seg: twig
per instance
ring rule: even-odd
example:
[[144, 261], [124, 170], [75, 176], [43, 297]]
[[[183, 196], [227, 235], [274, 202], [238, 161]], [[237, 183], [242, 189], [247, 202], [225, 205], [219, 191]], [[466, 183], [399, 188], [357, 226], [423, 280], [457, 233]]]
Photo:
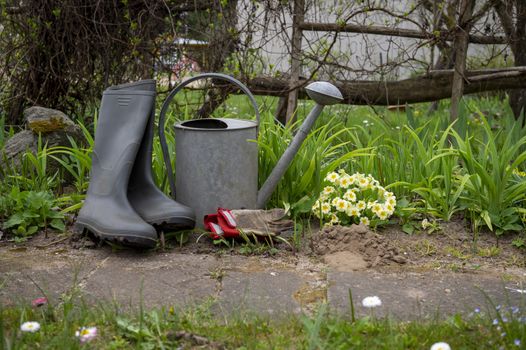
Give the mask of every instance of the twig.
[[70, 238], [70, 236], [66, 236], [58, 240], [42, 245], [37, 245], [36, 248], [41, 249], [46, 248], [50, 246], [64, 241]]

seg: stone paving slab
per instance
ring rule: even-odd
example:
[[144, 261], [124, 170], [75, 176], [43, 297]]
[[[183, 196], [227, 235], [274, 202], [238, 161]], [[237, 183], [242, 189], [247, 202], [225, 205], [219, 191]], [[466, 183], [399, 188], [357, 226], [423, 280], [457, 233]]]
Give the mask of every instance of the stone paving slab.
[[4, 305], [11, 305], [19, 303], [26, 303], [43, 295], [42, 290], [52, 302], [57, 302], [62, 295], [70, 290], [87, 277], [92, 269], [91, 262], [103, 260], [108, 254], [107, 250], [66, 252], [61, 249], [26, 250], [13, 249], [0, 251], [0, 303]]
[[212, 256], [206, 255], [160, 254], [149, 254], [139, 255], [130, 252], [110, 256], [92, 275], [82, 288], [87, 298], [95, 300], [108, 300], [117, 302], [121, 305], [133, 307], [142, 304], [147, 308], [167, 306], [183, 307], [189, 305], [198, 304], [209, 298], [215, 297], [216, 281], [210, 276], [217, 263], [216, 259]]
[[457, 313], [469, 314], [476, 308], [483, 310], [499, 305], [508, 306], [517, 306], [526, 305], [526, 295], [515, 292], [505, 288], [517, 288], [521, 283], [505, 281], [495, 276], [485, 276], [481, 274], [428, 272], [424, 273], [391, 273], [365, 272], [332, 272], [328, 274], [329, 287], [328, 292], [328, 301], [331, 307], [341, 313], [349, 313], [349, 288], [352, 292], [356, 315], [361, 316], [370, 314], [371, 310], [364, 308], [360, 303], [366, 296], [378, 296], [382, 301], [382, 306], [375, 309], [375, 315], [380, 316], [388, 315], [394, 318], [403, 320], [419, 318], [428, 318], [443, 317]]
[[138, 307], [142, 301], [145, 308], [174, 306], [182, 308], [211, 300], [215, 301], [212, 311], [222, 314], [243, 311], [273, 316], [314, 310], [321, 302], [328, 302], [331, 309], [343, 315], [349, 315], [348, 290], [352, 290], [358, 316], [366, 315], [370, 312], [361, 306], [361, 300], [367, 296], [376, 295], [382, 299], [383, 305], [375, 310], [377, 316], [389, 315], [399, 319], [416, 319], [450, 315], [458, 312], [469, 313], [476, 307], [484, 308], [489, 302], [482, 289], [494, 304], [518, 306], [526, 305], [526, 295], [510, 291], [504, 287], [526, 289], [526, 274], [522, 272], [505, 278], [496, 274], [440, 272], [407, 272], [408, 269], [395, 272], [381, 272], [377, 270], [353, 271], [332, 271], [324, 264], [306, 257], [253, 257], [183, 253], [176, 249], [165, 252], [138, 253], [131, 251], [114, 252], [107, 247], [98, 249], [42, 249], [20, 250], [0, 249], [0, 304], [11, 305], [20, 302], [26, 303], [42, 295], [36, 284], [55, 300], [74, 287], [84, 295], [87, 301], [117, 302], [123, 307]]
[[293, 297], [305, 282], [300, 275], [296, 273], [287, 271], [280, 271], [278, 272], [254, 272], [250, 273], [234, 272], [229, 272], [222, 280], [222, 288], [219, 294], [219, 304], [222, 311], [229, 313], [243, 311], [256, 312], [271, 315], [278, 315], [288, 313], [300, 313], [302, 309], [299, 301]]

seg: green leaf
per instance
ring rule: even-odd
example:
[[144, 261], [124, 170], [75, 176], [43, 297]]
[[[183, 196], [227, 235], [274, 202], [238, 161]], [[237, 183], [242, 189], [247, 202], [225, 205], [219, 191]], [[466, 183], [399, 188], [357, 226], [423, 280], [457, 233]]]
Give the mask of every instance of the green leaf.
[[60, 231], [63, 232], [65, 231], [65, 225], [63, 221], [64, 220], [58, 219], [54, 219], [49, 223], [49, 227], [50, 226], [55, 229]]
[[493, 229], [491, 219], [489, 214], [488, 211], [484, 210], [485, 211], [482, 211], [480, 215], [481, 217], [484, 221], [490, 230], [493, 231]]
[[402, 231], [410, 235], [412, 235], [413, 234], [415, 229], [413, 224], [411, 223], [407, 223], [402, 226]]
[[15, 213], [5, 222], [4, 223], [2, 227], [4, 229], [8, 229], [21, 224], [24, 223], [25, 219], [22, 213]]
[[25, 236], [30, 236], [34, 234], [38, 231], [38, 226], [30, 226], [27, 230], [25, 234]]

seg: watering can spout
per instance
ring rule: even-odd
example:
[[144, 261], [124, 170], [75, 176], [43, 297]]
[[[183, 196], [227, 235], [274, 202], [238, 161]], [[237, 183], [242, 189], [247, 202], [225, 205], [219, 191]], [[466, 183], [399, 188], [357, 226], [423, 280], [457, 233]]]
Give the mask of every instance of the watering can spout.
[[338, 103], [343, 100], [343, 96], [337, 87], [327, 82], [320, 81], [309, 84], [306, 88], [307, 93], [310, 98], [315, 101], [316, 105], [310, 112], [306, 118], [287, 149], [285, 151], [273, 170], [259, 191], [257, 197], [257, 208], [264, 208], [268, 200], [275, 189], [278, 183], [285, 173], [319, 115], [325, 106]]

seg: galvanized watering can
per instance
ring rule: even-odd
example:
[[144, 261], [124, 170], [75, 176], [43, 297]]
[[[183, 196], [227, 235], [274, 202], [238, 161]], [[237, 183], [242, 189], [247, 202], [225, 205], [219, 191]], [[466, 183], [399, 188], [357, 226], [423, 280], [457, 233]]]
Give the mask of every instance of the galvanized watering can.
[[[306, 87], [307, 93], [316, 103], [296, 134], [289, 146], [260, 190], [258, 192], [258, 151], [256, 142], [260, 120], [258, 105], [248, 88], [239, 81], [227, 75], [216, 73], [205, 73], [186, 80], [175, 88], [167, 97], [162, 106], [159, 121], [159, 136], [171, 191], [177, 201], [194, 209], [199, 226], [204, 215], [215, 212], [218, 207], [233, 209], [246, 209], [263, 208], [303, 142], [325, 105], [335, 104], [343, 99], [341, 92], [332, 84], [325, 82], [313, 82]], [[219, 79], [232, 83], [247, 95], [255, 111], [256, 121], [225, 118], [214, 118], [196, 119], [175, 124], [176, 156], [176, 175], [174, 180], [164, 129], [167, 110], [174, 96], [186, 86], [194, 81], [208, 78]]]

